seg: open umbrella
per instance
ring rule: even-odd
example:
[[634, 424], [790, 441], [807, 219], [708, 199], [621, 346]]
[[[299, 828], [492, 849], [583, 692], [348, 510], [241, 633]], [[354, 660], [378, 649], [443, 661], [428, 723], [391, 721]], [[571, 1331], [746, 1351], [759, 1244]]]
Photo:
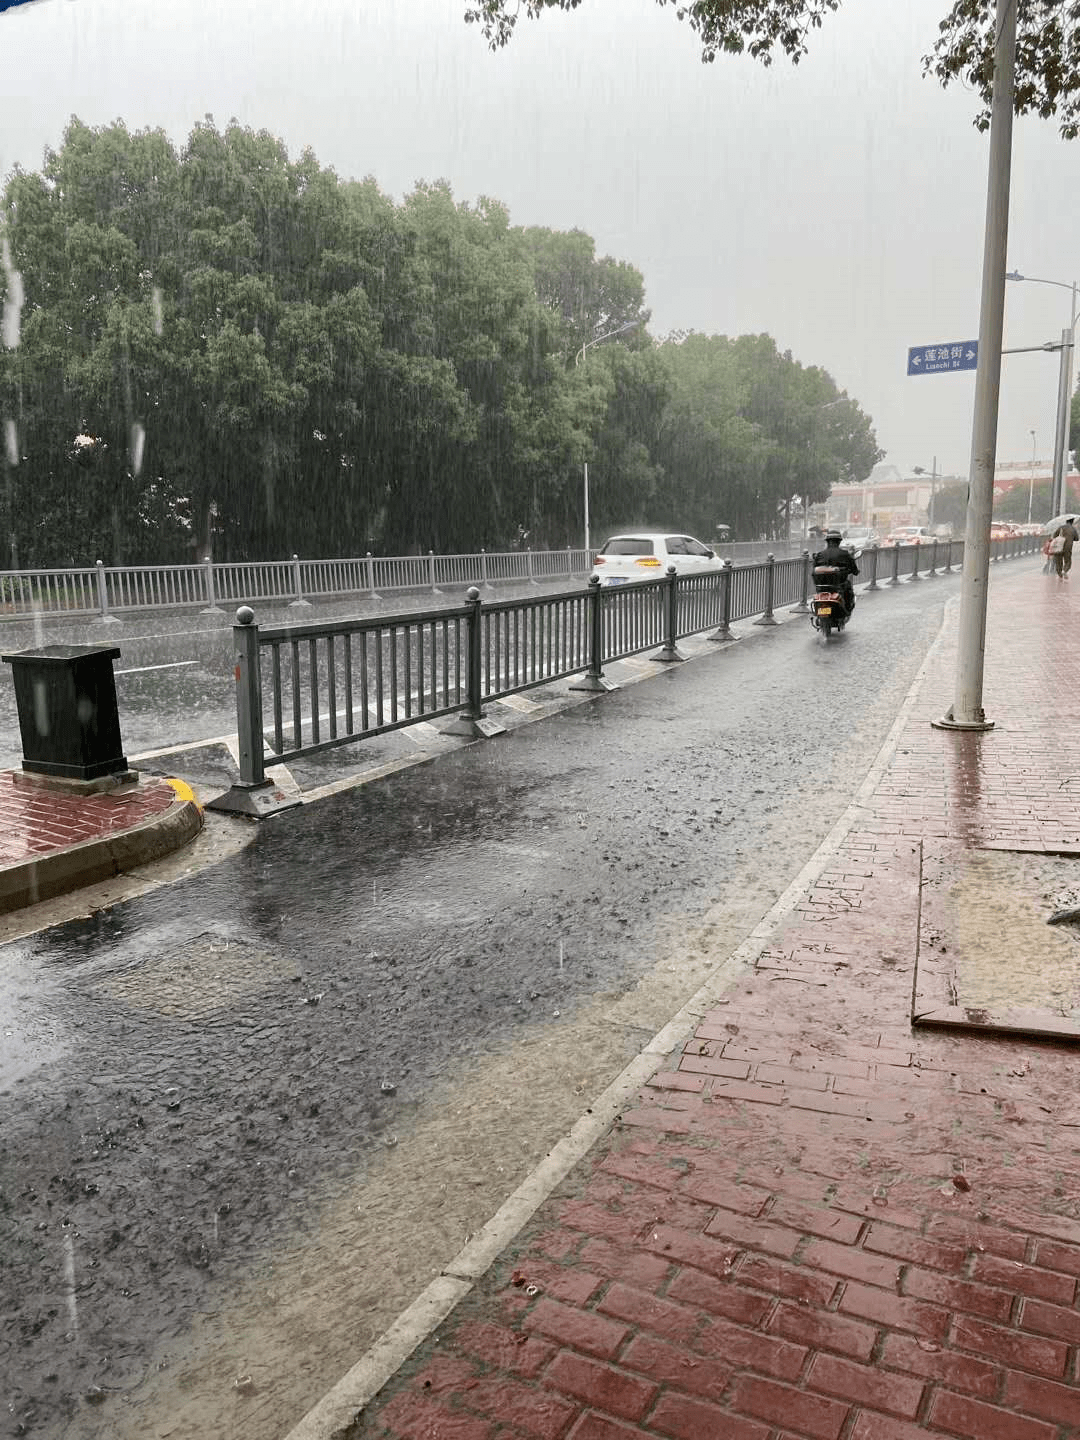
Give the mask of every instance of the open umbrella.
[[1045, 523], [1042, 528], [1043, 533], [1052, 535], [1054, 531], [1068, 520], [1071, 520], [1075, 522], [1078, 512], [1074, 510], [1054, 517]]

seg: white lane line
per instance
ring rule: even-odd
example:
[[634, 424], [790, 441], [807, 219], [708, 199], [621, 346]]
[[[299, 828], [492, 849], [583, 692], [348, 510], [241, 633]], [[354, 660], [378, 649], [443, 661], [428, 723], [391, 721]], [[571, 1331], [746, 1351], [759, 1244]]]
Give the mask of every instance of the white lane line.
[[198, 660], [183, 660], [121, 670], [113, 672], [117, 676], [128, 675], [180, 667], [197, 665], [202, 663]]
[[174, 754], [179, 754], [214, 745], [228, 747], [236, 742], [237, 738], [235, 732], [231, 735], [221, 735], [174, 744], [128, 756], [132, 763], [165, 757]]

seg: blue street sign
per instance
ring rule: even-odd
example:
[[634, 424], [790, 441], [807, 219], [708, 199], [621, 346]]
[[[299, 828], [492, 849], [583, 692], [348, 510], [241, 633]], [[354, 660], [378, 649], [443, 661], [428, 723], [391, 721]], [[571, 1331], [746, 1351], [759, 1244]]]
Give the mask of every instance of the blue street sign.
[[910, 348], [908, 352], [907, 375], [913, 375], [977, 369], [978, 341], [968, 341]]

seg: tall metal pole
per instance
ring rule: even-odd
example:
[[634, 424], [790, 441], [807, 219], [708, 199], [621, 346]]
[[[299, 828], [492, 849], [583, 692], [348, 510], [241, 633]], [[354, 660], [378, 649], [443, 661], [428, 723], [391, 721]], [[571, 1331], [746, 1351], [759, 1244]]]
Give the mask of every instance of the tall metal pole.
[[1059, 448], [1058, 467], [1061, 475], [1058, 507], [1053, 513], [1062, 513], [1070, 509], [1072, 503], [1068, 495], [1070, 408], [1072, 385], [1072, 367], [1075, 339], [1077, 286], [1075, 280], [1071, 286], [1071, 310], [1070, 314], [1069, 343], [1066, 348], [1063, 343], [1062, 362], [1059, 372], [1058, 421], [1058, 434]]
[[1033, 428], [1030, 432], [1033, 442], [1030, 483], [1029, 484], [1029, 499], [1027, 517], [1027, 524], [1032, 524], [1033, 496], [1033, 492], [1035, 477], [1037, 442], [1036, 433]]
[[1072, 504], [1068, 499], [1069, 451], [1069, 434], [1070, 430], [1073, 359], [1076, 340], [1077, 306], [1077, 284], [1074, 280], [1072, 284], [1070, 335], [1071, 343], [1068, 354], [1068, 368], [1066, 374], [1066, 394], [1065, 416], [1062, 437], [1063, 475], [1063, 496], [1065, 504]]
[[585, 561], [587, 567], [590, 563], [590, 516], [588, 462], [584, 461], [584, 541], [586, 554]]
[[1072, 328], [1062, 330], [1059, 363], [1059, 375], [1055, 429], [1052, 498], [1052, 515], [1063, 513], [1067, 507], [1065, 454], [1068, 442], [1068, 428], [1067, 417], [1069, 401], [1072, 343]]
[[[584, 343], [575, 359], [575, 369], [583, 362], [588, 349], [628, 330], [636, 328], [643, 322], [639, 320], [632, 320], [602, 335]], [[590, 537], [590, 506], [588, 464], [585, 460], [583, 464], [584, 478], [584, 542], [586, 554], [586, 564], [589, 565]]]
[[981, 731], [992, 727], [983, 710], [986, 615], [1002, 345], [1014, 98], [1017, 0], [997, 0], [995, 19], [995, 52], [978, 355], [975, 392], [954, 703], [943, 718], [933, 723], [939, 727]]

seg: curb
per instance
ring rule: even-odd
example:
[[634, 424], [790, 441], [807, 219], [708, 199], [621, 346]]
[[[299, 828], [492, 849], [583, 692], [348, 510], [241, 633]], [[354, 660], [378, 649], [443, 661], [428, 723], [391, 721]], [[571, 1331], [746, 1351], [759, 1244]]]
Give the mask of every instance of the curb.
[[41, 857], [26, 860], [0, 870], [0, 914], [12, 912], [131, 870], [165, 856], [185, 845], [199, 833], [203, 824], [202, 812], [194, 799], [178, 793], [169, 808], [129, 829], [107, 836], [91, 839]]
[[605, 1134], [637, 1091], [693, 1032], [698, 1019], [733, 982], [745, 966], [785, 921], [862, 816], [895, 751], [929, 669], [955, 619], [960, 597], [947, 600], [940, 627], [917, 671], [884, 740], [855, 795], [811, 857], [742, 943], [715, 964], [704, 982], [603, 1091], [464, 1248], [446, 1263], [441, 1273], [287, 1433], [283, 1440], [349, 1440], [367, 1405], [464, 1298], [554, 1190]]

